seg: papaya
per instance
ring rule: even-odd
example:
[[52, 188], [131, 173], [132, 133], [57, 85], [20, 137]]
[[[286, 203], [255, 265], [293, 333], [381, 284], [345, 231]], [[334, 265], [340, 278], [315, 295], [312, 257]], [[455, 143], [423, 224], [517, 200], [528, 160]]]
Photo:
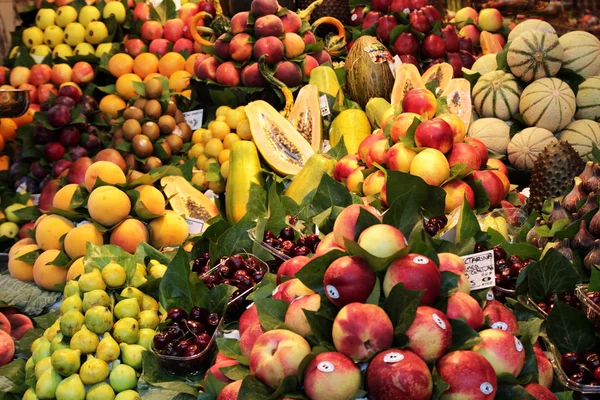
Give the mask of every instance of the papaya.
[[324, 174], [332, 175], [336, 162], [332, 157], [326, 154], [315, 154], [310, 157], [300, 172], [298, 173], [284, 193], [284, 194], [292, 199], [298, 204], [303, 204], [305, 197], [309, 195], [318, 187]]
[[320, 66], [312, 69], [310, 76], [309, 84], [317, 86], [319, 92], [329, 95], [336, 99], [339, 103], [343, 102], [343, 93], [336, 74], [332, 68], [327, 66]]
[[480, 42], [483, 54], [485, 55], [490, 54], [496, 54], [502, 51], [503, 49], [502, 45], [501, 45], [496, 37], [491, 33], [486, 31], [482, 31], [480, 37]]
[[348, 109], [341, 112], [334, 120], [331, 126], [329, 135], [330, 145], [334, 148], [343, 136], [345, 146], [348, 154], [357, 154], [360, 143], [373, 132], [367, 116], [364, 111], [357, 109]]
[[426, 85], [430, 82], [434, 81], [436, 86], [435, 90], [435, 94], [438, 95], [443, 92], [449, 83], [453, 76], [453, 67], [448, 63], [441, 63], [431, 66], [422, 76], [422, 82]]
[[396, 75], [390, 101], [392, 106], [396, 107], [401, 104], [406, 93], [411, 90], [417, 88], [425, 89], [425, 85], [419, 72], [416, 66], [412, 64], [405, 63], [396, 68]]
[[449, 112], [458, 116], [463, 122], [467, 131], [471, 122], [472, 105], [471, 98], [471, 90], [469, 82], [463, 78], [456, 78], [451, 80], [442, 94], [447, 98], [447, 106]]
[[319, 104], [319, 90], [317, 86], [309, 84], [301, 88], [298, 93], [296, 100], [289, 116], [288, 120], [292, 125], [311, 145], [315, 153], [321, 149], [322, 135], [322, 128]]
[[167, 197], [172, 208], [178, 215], [184, 215], [189, 218], [193, 218], [206, 221], [218, 215], [219, 211], [216, 205], [211, 199], [195, 188], [182, 176], [166, 176], [161, 179], [161, 183], [164, 192]]
[[365, 109], [368, 118], [371, 125], [374, 129], [378, 129], [383, 127], [387, 118], [393, 113], [393, 108], [389, 102], [385, 99], [381, 98], [372, 98], [367, 104]]
[[229, 161], [230, 165], [229, 176], [226, 185], [226, 194], [225, 198], [226, 214], [227, 218], [230, 223], [234, 224], [244, 217], [247, 212], [247, 205], [250, 195], [251, 182], [263, 186], [264, 183], [261, 172], [261, 167], [257, 149], [253, 142], [249, 141], [238, 141], [233, 144], [231, 148]]
[[[256, 146], [265, 160], [275, 172], [283, 176], [294, 175], [300, 171], [310, 156], [315, 153], [311, 146], [294, 127], [267, 102], [259, 100], [249, 103], [245, 108], [249, 120], [252, 137]], [[232, 176], [231, 168], [229, 176]]]

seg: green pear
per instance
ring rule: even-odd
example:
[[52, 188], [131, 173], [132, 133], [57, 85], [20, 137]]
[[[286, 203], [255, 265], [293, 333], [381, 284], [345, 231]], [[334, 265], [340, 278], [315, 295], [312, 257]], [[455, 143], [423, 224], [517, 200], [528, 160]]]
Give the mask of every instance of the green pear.
[[101, 273], [104, 280], [108, 287], [113, 288], [121, 287], [125, 284], [127, 276], [125, 271], [123, 267], [115, 262], [111, 262], [103, 268]]
[[86, 400], [112, 400], [116, 397], [114, 391], [108, 383], [102, 382], [93, 386], [89, 389], [87, 393]]
[[58, 318], [53, 324], [53, 325], [46, 329], [44, 332], [43, 336], [49, 340], [52, 341], [60, 331], [60, 321]]
[[70, 349], [69, 343], [70, 339], [66, 337], [59, 331], [51, 342], [50, 350], [52, 354], [53, 353], [61, 349]]
[[53, 353], [51, 357], [52, 363], [52, 367], [61, 375], [67, 377], [78, 372], [80, 367], [80, 362], [81, 350], [64, 349], [60, 349]]
[[113, 328], [113, 336], [118, 343], [122, 343], [135, 344], [139, 339], [139, 324], [137, 320], [130, 317], [126, 317], [116, 322]]
[[86, 400], [86, 390], [84, 385], [79, 375], [73, 374], [62, 381], [57, 385], [55, 396], [57, 400]]
[[43, 399], [51, 399], [55, 398], [55, 394], [57, 387], [62, 380], [62, 377], [52, 368], [50, 368], [44, 372], [36, 382], [35, 392], [38, 398]]
[[156, 330], [151, 329], [143, 328], [145, 329], [140, 329], [140, 338], [137, 343], [137, 344], [142, 346], [146, 349], [149, 350], [156, 332], [154, 331]]
[[43, 337], [42, 337], [33, 351], [32, 356], [34, 363], [36, 364], [44, 358], [49, 357], [51, 356], [50, 349], [51, 344], [49, 340]]
[[100, 335], [108, 331], [112, 328], [113, 324], [113, 315], [109, 308], [102, 306], [96, 306], [89, 309], [85, 314], [85, 323], [89, 330]]
[[81, 293], [79, 289], [79, 285], [78, 281], [72, 280], [71, 280], [66, 283], [63, 293], [65, 297], [66, 298], [76, 294], [81, 296]]
[[109, 332], [106, 332], [103, 337], [98, 346], [96, 350], [96, 357], [108, 363], [113, 361], [117, 359], [120, 355], [120, 349], [119, 345], [110, 334]]
[[137, 319], [140, 313], [140, 306], [136, 298], [128, 298], [120, 301], [115, 305], [114, 310], [114, 314], [117, 319], [121, 319], [129, 317]]
[[64, 32], [64, 42], [70, 46], [74, 47], [78, 45], [84, 41], [85, 33], [85, 27], [80, 23], [76, 22], [72, 22], [65, 27]]
[[64, 299], [60, 307], [59, 312], [60, 310], [60, 315], [62, 315], [71, 310], [76, 310], [80, 312], [82, 312], [83, 308], [82, 305], [82, 301], [79, 295], [78, 294], [74, 294]]
[[38, 398], [35, 392], [34, 388], [31, 388], [30, 386], [30, 388], [26, 390], [24, 394], [22, 399], [25, 400], [38, 400]]
[[49, 8], [41, 8], [36, 15], [35, 23], [37, 27], [43, 30], [50, 26], [54, 25], [55, 17], [56, 13], [53, 9]]
[[148, 295], [144, 294], [142, 304], [141, 310], [153, 310], [158, 312], [159, 308], [159, 304], [158, 303], [155, 299]]
[[146, 348], [140, 345], [136, 344], [132, 344], [120, 343], [121, 353], [121, 358], [124, 363], [132, 367], [137, 370], [141, 370], [142, 366], [142, 355]]
[[153, 310], [145, 310], [140, 312], [138, 317], [141, 329], [147, 328], [148, 329], [156, 329], [159, 323], [159, 318], [157, 312]]
[[106, 285], [103, 279], [99, 270], [94, 268], [91, 272], [85, 273], [79, 277], [79, 290], [83, 293], [91, 292], [93, 290], [106, 290]]
[[103, 290], [97, 289], [98, 290], [93, 290], [84, 294], [82, 303], [83, 309], [82, 313], [84, 313], [91, 308], [97, 306], [109, 307], [111, 304], [111, 299], [109, 295]]
[[47, 370], [52, 367], [51, 357], [45, 357], [36, 364], [35, 363], [34, 372], [37, 380], [38, 379], [39, 379], [42, 374]]
[[109, 379], [111, 387], [118, 393], [129, 389], [133, 389], [137, 387], [138, 378], [135, 370], [131, 367], [124, 364], [120, 364], [115, 367], [111, 371]]
[[142, 400], [142, 397], [136, 391], [132, 390], [125, 390], [117, 395], [114, 400]]
[[42, 336], [42, 337], [35, 339], [31, 345], [31, 351], [34, 352], [37, 348], [43, 339], [48, 339]]
[[95, 352], [99, 343], [99, 339], [97, 335], [89, 330], [88, 330], [86, 326], [84, 325], [81, 330], [74, 335], [71, 339], [70, 344], [70, 349], [79, 349], [82, 354], [90, 354]]
[[127, 287], [121, 291], [120, 296], [122, 297], [129, 298], [133, 298], [137, 299], [141, 310], [143, 304], [144, 294], [138, 289], [134, 287]]
[[79, 374], [83, 383], [87, 385], [91, 385], [102, 382], [109, 376], [109, 367], [107, 363], [103, 360], [94, 357], [90, 354], [87, 359], [83, 364], [80, 369]]
[[81, 329], [84, 324], [85, 320], [84, 315], [80, 311], [76, 310], [70, 310], [65, 313], [61, 318], [60, 326], [62, 334], [65, 336], [71, 337]]

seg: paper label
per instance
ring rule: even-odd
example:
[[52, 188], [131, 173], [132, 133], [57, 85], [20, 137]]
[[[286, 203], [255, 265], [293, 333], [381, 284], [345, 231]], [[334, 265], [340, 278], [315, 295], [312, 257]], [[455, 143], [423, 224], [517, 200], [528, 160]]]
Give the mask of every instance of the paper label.
[[321, 116], [325, 117], [331, 114], [328, 102], [327, 96], [328, 95], [324, 94], [320, 96], [319, 100], [321, 112]]
[[201, 233], [204, 231], [205, 223], [205, 221], [200, 220], [193, 218], [186, 218], [186, 222], [188, 226], [189, 235], [193, 235]]
[[364, 51], [371, 57], [372, 62], [376, 64], [380, 64], [386, 62], [393, 63], [394, 61], [390, 53], [384, 45], [380, 43], [373, 43], [364, 47]]
[[39, 201], [41, 194], [32, 194], [30, 197], [35, 206], [39, 205]]
[[201, 128], [203, 123], [203, 111], [202, 109], [200, 110], [196, 110], [183, 113], [185, 120], [192, 130], [195, 130]]
[[398, 55], [395, 55], [393, 59], [393, 62], [389, 62], [388, 64], [391, 71], [395, 79], [396, 75], [396, 71], [399, 66], [402, 65], [402, 61], [400, 59]]
[[462, 257], [466, 267], [466, 274], [470, 282], [471, 290], [475, 290], [487, 288], [495, 286], [495, 278], [494, 257], [492, 249], [487, 251]]

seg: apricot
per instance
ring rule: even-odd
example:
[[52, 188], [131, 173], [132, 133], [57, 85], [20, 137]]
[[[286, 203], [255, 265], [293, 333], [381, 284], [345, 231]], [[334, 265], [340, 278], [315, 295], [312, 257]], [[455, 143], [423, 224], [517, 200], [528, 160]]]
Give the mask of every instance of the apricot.
[[69, 184], [61, 188], [55, 195], [53, 201], [53, 207], [63, 210], [68, 211], [72, 211], [72, 208], [70, 206], [73, 196], [79, 185], [72, 183], [74, 184]]
[[97, 178], [100, 178], [104, 183], [111, 184], [122, 184], [126, 183], [126, 178], [122, 169], [117, 165], [108, 161], [98, 161], [87, 168], [84, 181], [86, 189], [90, 192], [93, 190], [96, 183]]
[[26, 238], [20, 240], [13, 245], [10, 249], [8, 255], [11, 256], [15, 253], [20, 249], [27, 245], [36, 244], [34, 240], [30, 238]]
[[80, 257], [74, 261], [71, 265], [68, 270], [67, 277], [67, 282], [75, 279], [79, 276], [83, 274], [85, 269], [84, 266], [83, 261], [84, 257]]
[[9, 272], [12, 277], [19, 280], [24, 281], [33, 281], [33, 264], [29, 264], [25, 262], [16, 259], [20, 257], [31, 252], [40, 249], [36, 244], [30, 244], [21, 247], [11, 255], [9, 256], [8, 267]]
[[72, 259], [85, 256], [86, 252], [86, 246], [88, 242], [100, 246], [104, 244], [102, 233], [96, 228], [94, 224], [87, 224], [81, 225], [71, 230], [65, 237], [63, 243], [65, 253]]
[[35, 229], [35, 239], [38, 246], [43, 250], [60, 250], [62, 246], [60, 239], [72, 229], [74, 228], [74, 224], [70, 220], [58, 215], [49, 215], [40, 221]]
[[253, 57], [257, 62], [263, 55], [267, 56], [266, 60], [268, 64], [272, 65], [277, 63], [283, 59], [284, 55], [284, 46], [280, 39], [273, 36], [261, 37], [263, 38], [258, 39], [254, 45], [253, 52]]
[[229, 50], [232, 60], [238, 62], [243, 63], [249, 60], [252, 55], [253, 46], [251, 42], [252, 37], [246, 33], [241, 33], [234, 36], [229, 44]]
[[266, 86], [266, 82], [264, 78], [260, 73], [258, 67], [258, 63], [253, 63], [245, 66], [242, 71], [241, 76], [241, 80], [244, 86], [249, 87], [262, 87]]
[[11, 336], [7, 333], [3, 331], [0, 331], [0, 366], [6, 365], [11, 362], [15, 354], [15, 343]]
[[141, 221], [134, 219], [127, 219], [117, 226], [112, 232], [110, 238], [110, 244], [119, 246], [124, 250], [130, 253], [134, 253], [140, 242], [148, 242], [149, 237], [147, 228]]
[[173, 211], [169, 210], [162, 216], [151, 221], [149, 225], [151, 234], [150, 237], [150, 244], [158, 249], [166, 246], [179, 246], [187, 239], [188, 233], [188, 227], [185, 219]]
[[126, 172], [127, 167], [124, 159], [118, 151], [114, 149], [103, 149], [97, 153], [94, 159], [95, 162], [102, 161], [107, 161], [111, 162], [115, 164], [124, 172]]
[[35, 283], [42, 288], [51, 291], [60, 291], [63, 289], [59, 286], [66, 283], [66, 280], [68, 269], [53, 265], [52, 262], [57, 258], [61, 250], [51, 249], [42, 253], [37, 259], [33, 268], [33, 275]]
[[128, 196], [122, 191], [115, 187], [109, 186], [102, 186], [93, 190], [88, 199], [88, 210], [93, 220], [105, 226], [113, 226], [125, 219], [129, 214], [131, 210], [131, 204]]
[[135, 189], [140, 195], [134, 207], [134, 210], [137, 216], [141, 219], [152, 219], [158, 215], [162, 215], [165, 211], [165, 199], [162, 193], [152, 185], [142, 185], [135, 188]]

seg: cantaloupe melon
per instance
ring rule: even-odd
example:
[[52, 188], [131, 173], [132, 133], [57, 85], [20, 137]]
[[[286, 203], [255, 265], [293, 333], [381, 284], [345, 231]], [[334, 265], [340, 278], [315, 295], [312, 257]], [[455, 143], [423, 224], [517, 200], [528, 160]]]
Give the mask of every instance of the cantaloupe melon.
[[568, 69], [586, 78], [593, 76], [598, 75], [600, 71], [600, 40], [590, 33], [582, 31], [573, 31], [561, 36], [559, 40], [564, 51], [563, 68]]
[[600, 120], [600, 76], [594, 76], [587, 79], [579, 85], [576, 101], [577, 105], [577, 110], [575, 115], [576, 119], [585, 119]]
[[481, 76], [473, 88], [472, 93], [472, 101], [476, 111], [480, 117], [494, 117], [506, 121], [510, 120], [518, 113], [519, 101], [521, 90], [516, 78], [512, 74], [502, 71], [494, 71]]
[[526, 88], [522, 93], [519, 105], [519, 110], [526, 124], [530, 126], [534, 126], [547, 129], [552, 132], [556, 132], [562, 129], [568, 125], [575, 114], [576, 102], [575, 95], [569, 86], [564, 82], [556, 78], [544, 78], [535, 81]]
[[600, 124], [595, 121], [587, 119], [581, 119], [573, 122], [558, 134], [558, 138], [569, 143], [585, 161], [591, 159], [593, 143], [600, 147]]
[[553, 134], [545, 128], [527, 128], [517, 134], [513, 137], [508, 145], [507, 150], [508, 158], [511, 164], [516, 168], [522, 170], [528, 170], [532, 169], [538, 156], [548, 144], [557, 141]]
[[507, 55], [507, 60], [511, 73], [526, 82], [531, 82], [540, 78], [551, 77], [557, 74], [561, 67], [563, 58], [563, 49], [556, 34], [535, 30], [531, 30], [521, 34], [511, 42]]
[[507, 123], [497, 118], [481, 118], [472, 123], [468, 131], [468, 136], [481, 140], [491, 152], [504, 155], [507, 153], [507, 147], [511, 139], [510, 136], [510, 128]]
[[478, 58], [475, 62], [471, 68], [471, 71], [476, 72], [482, 75], [496, 70], [498, 66], [496, 58], [496, 54], [487, 54]]
[[527, 31], [535, 29], [536, 30], [543, 31], [551, 33], [556, 33], [555, 29], [547, 22], [542, 20], [536, 19], [528, 19], [516, 25], [514, 29], [509, 33], [508, 40], [510, 42], [523, 33]]

